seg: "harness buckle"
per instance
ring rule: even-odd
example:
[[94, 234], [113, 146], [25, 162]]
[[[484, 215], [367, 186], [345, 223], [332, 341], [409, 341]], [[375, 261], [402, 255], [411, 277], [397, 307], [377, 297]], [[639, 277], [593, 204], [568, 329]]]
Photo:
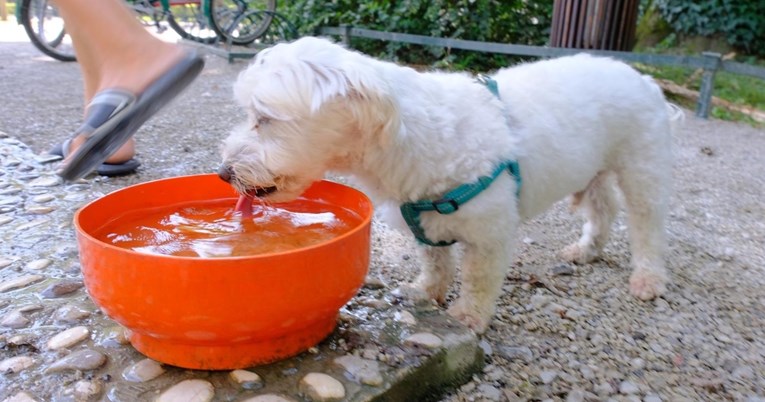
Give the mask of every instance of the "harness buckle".
[[457, 201], [451, 198], [449, 199], [441, 199], [431, 202], [432, 206], [436, 212], [443, 215], [450, 214], [457, 211], [459, 209], [459, 205]]

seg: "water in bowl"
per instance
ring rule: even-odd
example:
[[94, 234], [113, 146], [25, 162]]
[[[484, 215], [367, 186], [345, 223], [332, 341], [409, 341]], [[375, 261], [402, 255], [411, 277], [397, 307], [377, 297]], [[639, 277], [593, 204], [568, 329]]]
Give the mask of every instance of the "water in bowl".
[[284, 252], [321, 243], [341, 235], [358, 225], [361, 219], [353, 212], [343, 208], [313, 200], [299, 199], [289, 203], [272, 205], [253, 205], [251, 216], [235, 211], [232, 200], [218, 200], [190, 205], [178, 205], [157, 209], [137, 211], [126, 214], [102, 227], [94, 236], [101, 241], [138, 252], [152, 254], [208, 258], [232, 257]]

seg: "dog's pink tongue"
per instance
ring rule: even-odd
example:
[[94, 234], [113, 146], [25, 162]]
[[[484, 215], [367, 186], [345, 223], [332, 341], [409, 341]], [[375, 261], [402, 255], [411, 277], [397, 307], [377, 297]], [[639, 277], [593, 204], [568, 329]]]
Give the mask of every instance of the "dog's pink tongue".
[[235, 207], [235, 212], [241, 212], [243, 217], [251, 217], [253, 214], [253, 205], [254, 197], [245, 195], [240, 195]]

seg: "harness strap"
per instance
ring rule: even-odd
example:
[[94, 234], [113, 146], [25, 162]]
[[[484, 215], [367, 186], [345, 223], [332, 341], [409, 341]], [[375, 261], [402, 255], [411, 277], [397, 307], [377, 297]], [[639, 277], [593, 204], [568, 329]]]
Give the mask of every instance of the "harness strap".
[[[506, 169], [516, 181], [516, 197], [520, 195], [521, 182], [520, 169], [516, 160], [503, 162], [494, 170], [490, 176], [481, 176], [475, 182], [468, 184], [463, 184], [448, 192], [440, 200], [422, 200], [404, 203], [400, 207], [401, 213], [417, 240], [421, 243], [432, 246], [447, 246], [453, 244], [457, 240], [433, 242], [427, 238], [421, 225], [420, 214], [424, 212], [435, 211], [444, 216], [455, 212], [463, 205], [486, 189]], [[499, 98], [498, 86], [496, 81], [486, 75], [480, 75], [475, 79], [486, 86], [495, 96]]]
[[421, 225], [420, 214], [423, 212], [435, 211], [443, 215], [447, 215], [456, 212], [462, 204], [463, 205], [489, 187], [490, 184], [505, 170], [515, 178], [516, 184], [516, 196], [520, 194], [521, 180], [519, 166], [516, 161], [509, 161], [498, 166], [490, 176], [481, 176], [473, 183], [461, 185], [446, 193], [441, 199], [433, 201], [429, 200], [422, 200], [414, 202], [405, 203], [400, 206], [401, 212], [410, 229], [418, 241], [424, 244], [432, 246], [447, 246], [456, 242], [457, 240], [433, 242], [427, 238]]
[[497, 82], [489, 76], [484, 74], [480, 74], [474, 79], [478, 82], [486, 86], [489, 91], [498, 98], [500, 98]]

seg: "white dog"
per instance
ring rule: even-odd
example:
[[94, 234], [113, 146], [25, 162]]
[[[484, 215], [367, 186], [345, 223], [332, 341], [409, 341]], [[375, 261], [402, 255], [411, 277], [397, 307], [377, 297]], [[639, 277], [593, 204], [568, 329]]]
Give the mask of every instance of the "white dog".
[[[617, 183], [625, 198], [629, 215], [633, 271], [630, 280], [630, 293], [646, 301], [664, 293], [668, 279], [663, 259], [666, 241], [664, 227], [671, 184], [671, 106], [667, 104], [658, 85], [625, 64], [609, 59], [581, 55], [537, 62], [501, 70], [483, 83], [464, 73], [423, 73], [391, 63], [379, 61], [323, 39], [307, 37], [262, 51], [240, 75], [234, 87], [235, 97], [250, 117], [225, 140], [220, 175], [243, 194], [255, 195], [268, 202], [291, 201], [328, 171], [351, 174], [378, 203], [427, 206], [438, 200], [437, 211], [408, 210], [411, 226], [424, 243], [461, 243], [464, 247], [460, 295], [448, 312], [479, 333], [487, 327], [513, 255], [512, 251], [520, 223], [569, 194], [587, 219], [580, 239], [563, 250], [565, 259], [583, 264], [597, 258], [608, 238], [610, 227], [618, 208], [612, 184]], [[415, 285], [442, 304], [456, 269], [448, 247], [426, 246], [424, 267]], [[441, 200], [451, 191], [456, 200]]]

